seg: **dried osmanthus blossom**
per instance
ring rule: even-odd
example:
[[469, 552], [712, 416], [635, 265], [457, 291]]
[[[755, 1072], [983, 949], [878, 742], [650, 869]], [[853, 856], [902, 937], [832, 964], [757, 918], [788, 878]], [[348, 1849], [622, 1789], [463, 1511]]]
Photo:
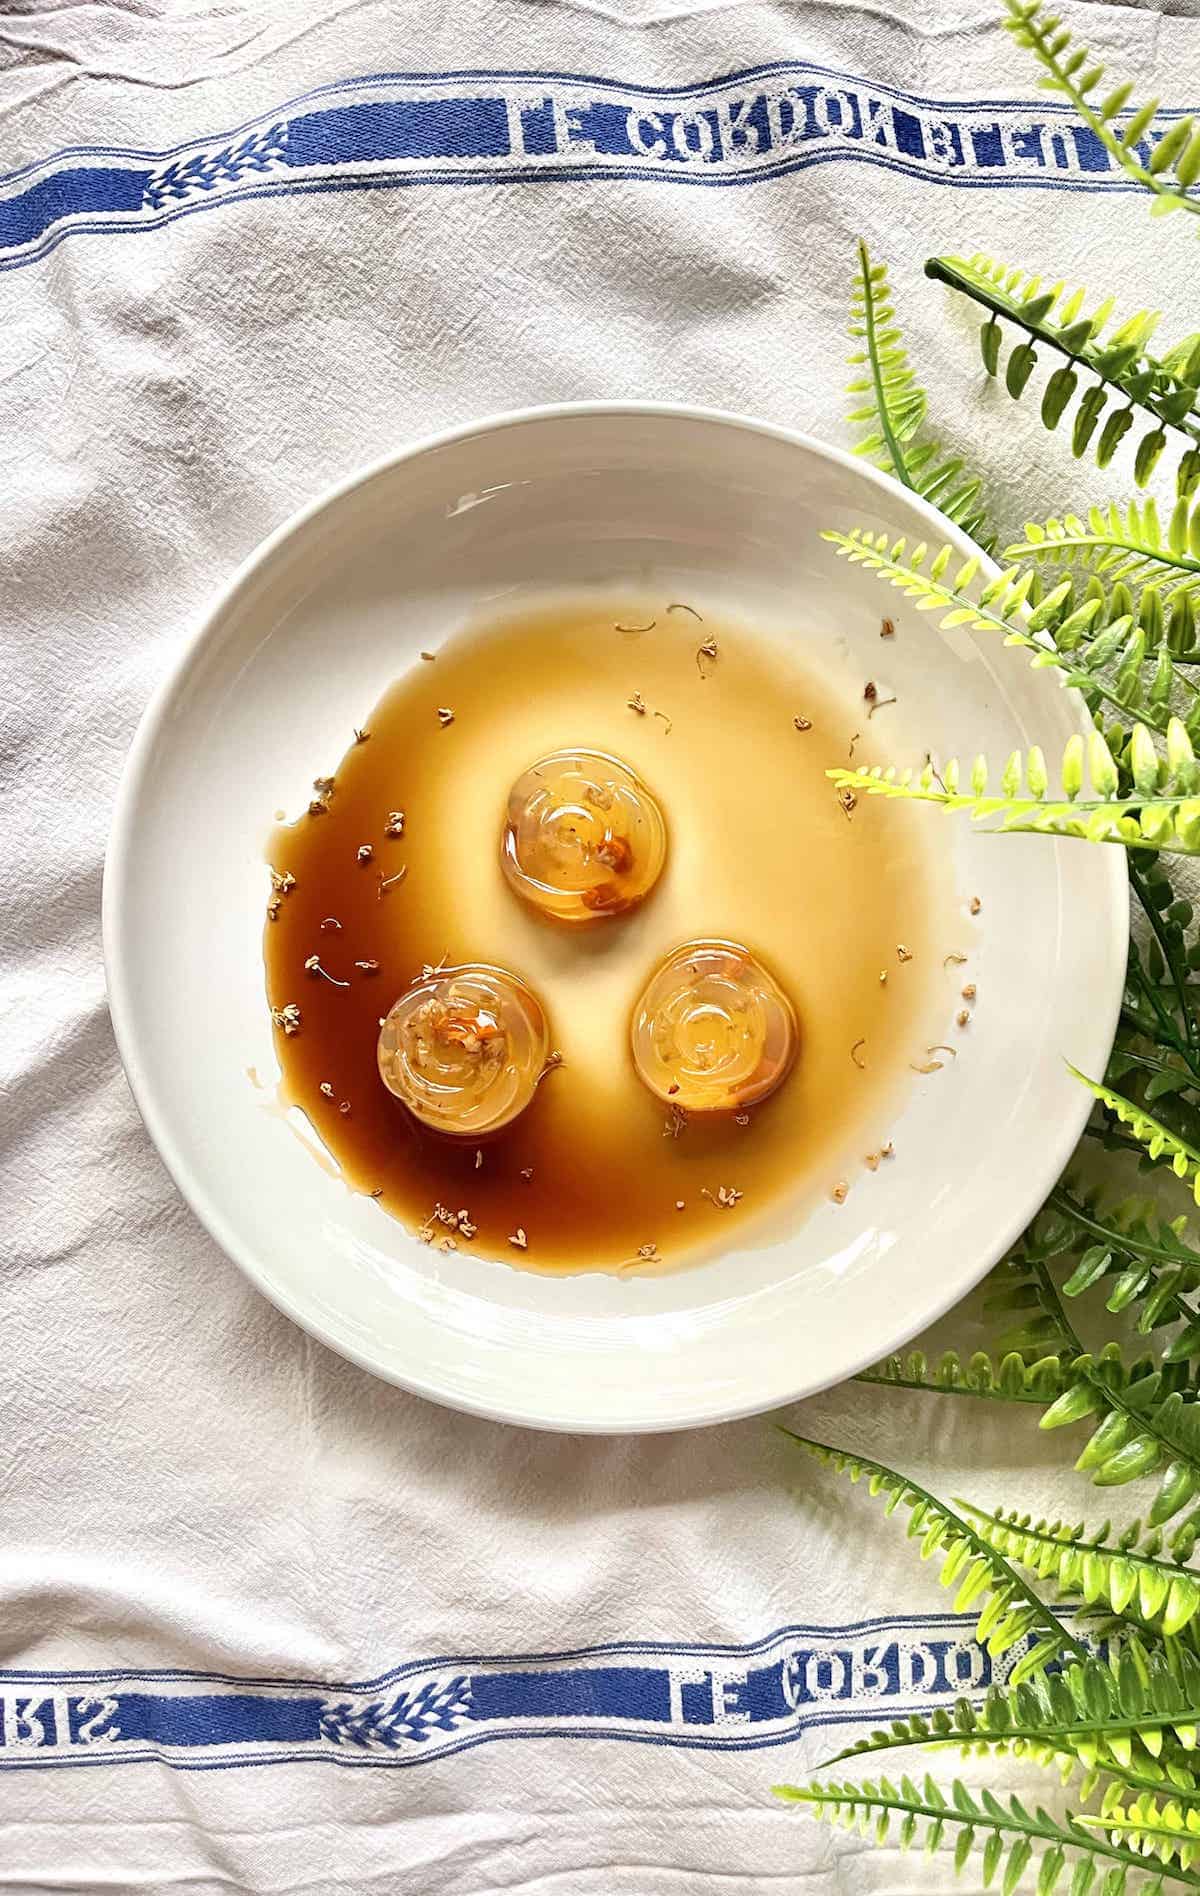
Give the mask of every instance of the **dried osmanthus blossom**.
[[419, 1239], [426, 1243], [435, 1243], [439, 1249], [457, 1249], [453, 1238], [439, 1237], [438, 1226], [444, 1232], [456, 1233], [469, 1240], [475, 1236], [477, 1228], [466, 1208], [454, 1210], [438, 1202], [417, 1233]]
[[733, 1208], [743, 1198], [744, 1194], [741, 1190], [722, 1185], [718, 1187], [715, 1195], [706, 1187], [701, 1189], [700, 1195], [709, 1199], [716, 1208], [727, 1209]]
[[330, 984], [340, 988], [349, 988], [349, 982], [340, 979], [329, 974], [322, 965], [318, 955], [312, 954], [305, 959], [304, 965], [305, 971], [312, 975], [321, 977]]

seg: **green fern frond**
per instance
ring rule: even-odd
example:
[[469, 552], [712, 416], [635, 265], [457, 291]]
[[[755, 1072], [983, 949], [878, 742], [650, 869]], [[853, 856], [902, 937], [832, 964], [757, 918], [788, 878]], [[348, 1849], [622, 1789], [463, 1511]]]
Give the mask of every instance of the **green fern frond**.
[[1041, 346], [1061, 360], [1041, 390], [1040, 419], [1049, 432], [1069, 421], [1075, 458], [1090, 454], [1100, 468], [1106, 468], [1134, 424], [1134, 409], [1141, 409], [1149, 425], [1140, 438], [1135, 455], [1135, 480], [1144, 487], [1167, 445], [1166, 428], [1176, 431], [1183, 454], [1177, 484], [1180, 492], [1191, 492], [1200, 474], [1200, 337], [1189, 337], [1160, 360], [1146, 348], [1160, 317], [1145, 309], [1114, 325], [1111, 297], [1085, 313], [1087, 293], [1010, 266], [981, 253], [968, 257], [932, 257], [925, 264], [926, 275], [965, 295], [988, 313], [979, 341], [987, 374], [999, 377], [1004, 337], [1000, 318], [1018, 328], [1024, 338], [1009, 354], [1002, 383], [1010, 397], [1019, 401], [1029, 388]]
[[849, 564], [858, 565], [914, 600], [917, 610], [937, 613], [940, 630], [962, 627], [999, 634], [1006, 644], [1029, 650], [1033, 669], [1056, 668], [1065, 683], [1079, 689], [1093, 712], [1106, 703], [1122, 714], [1137, 713], [1144, 724], [1165, 736], [1171, 721], [1170, 697], [1173, 678], [1170, 659], [1146, 688], [1147, 637], [1129, 613], [1097, 630], [1106, 594], [1076, 603], [1069, 580], [1041, 598], [1032, 611], [1027, 610], [1037, 584], [1033, 567], [1011, 567], [980, 585], [977, 561], [959, 562], [951, 547], [931, 548], [858, 527], [846, 533], [828, 529], [822, 535]]
[[1112, 1314], [1134, 1312], [1137, 1332], [1143, 1336], [1170, 1324], [1182, 1323], [1184, 1328], [1164, 1346], [1163, 1361], [1181, 1364], [1200, 1354], [1200, 1315], [1185, 1299], [1200, 1286], [1200, 1253], [1185, 1241], [1186, 1215], [1167, 1222], [1155, 1200], [1132, 1196], [1106, 1207], [1098, 1190], [1076, 1194], [1063, 1184], [1053, 1190], [1047, 1205], [1062, 1216], [1059, 1254], [1075, 1256], [1075, 1267], [1061, 1287], [1066, 1298], [1078, 1297], [1102, 1282], [1109, 1288], [1104, 1307]]
[[1074, 514], [1025, 525], [1025, 539], [1005, 549], [1006, 560], [1034, 560], [1105, 576], [1109, 586], [1140, 584], [1152, 575], [1163, 603], [1170, 602], [1181, 588], [1189, 589], [1193, 611], [1200, 595], [1200, 502], [1194, 506], [1186, 499], [1177, 500], [1166, 530], [1162, 527], [1154, 501], [1151, 497], [1142, 503], [1132, 500], [1123, 508], [1114, 503], [1106, 508], [1092, 506], [1084, 520]]
[[1200, 1204], [1200, 1153], [1141, 1107], [1102, 1083], [1093, 1081], [1071, 1066], [1071, 1071], [1099, 1102], [1115, 1115], [1144, 1147], [1152, 1160], [1167, 1158], [1176, 1176], [1190, 1183], [1196, 1203]]
[[984, 1317], [1002, 1319], [1007, 1326], [998, 1339], [999, 1347], [1026, 1356], [1044, 1356], [1052, 1351], [1061, 1359], [1080, 1352], [1078, 1341], [1063, 1309], [1056, 1287], [1046, 1267], [1046, 1259], [1056, 1254], [1035, 1242], [1034, 1232], [1027, 1232], [1009, 1254], [989, 1273], [983, 1305]]
[[862, 1455], [853, 1455], [782, 1428], [781, 1433], [819, 1461], [844, 1474], [854, 1483], [866, 1477], [869, 1493], [884, 1496], [887, 1514], [902, 1506], [909, 1510], [908, 1536], [920, 1538], [920, 1558], [941, 1557], [940, 1584], [947, 1587], [959, 1582], [952, 1608], [964, 1612], [984, 1595], [989, 1596], [977, 1622], [976, 1637], [996, 1659], [1033, 1634], [1033, 1643], [1012, 1669], [1011, 1683], [1015, 1685], [1040, 1670], [1056, 1655], [1067, 1650], [1082, 1660], [1086, 1650], [981, 1533], [928, 1492], [890, 1468]]
[[[1179, 1366], [1127, 1365], [1116, 1342], [1108, 1345], [1097, 1356], [1084, 1352], [1059, 1303], [1055, 1313], [1066, 1340], [1064, 1353], [1069, 1357], [1070, 1385], [1048, 1408], [1038, 1426], [1048, 1431], [1088, 1420], [1094, 1429], [1075, 1466], [1099, 1486], [1119, 1486], [1149, 1475], [1159, 1476], [1159, 1485], [1147, 1516], [1152, 1529], [1179, 1515], [1200, 1493], [1200, 1403]], [[1182, 1142], [1155, 1121], [1134, 1133], [1139, 1142], [1175, 1154]], [[1109, 1090], [1084, 1081], [1104, 1103], [1132, 1110], [1129, 1103]], [[1200, 1158], [1184, 1146], [1181, 1158], [1192, 1178]], [[1190, 1520], [1180, 1532], [1179, 1545], [1190, 1553], [1193, 1543]], [[1049, 1279], [1045, 1263], [1037, 1267]]]
[[1172, 1880], [1177, 1880], [1175, 1870], [1187, 1872], [1200, 1861], [1200, 1807], [1176, 1795], [1144, 1791], [1128, 1801], [1110, 1800], [1100, 1814], [1081, 1814], [1077, 1820], [1081, 1826], [1101, 1831], [1111, 1846], [1128, 1837], [1145, 1856], [1170, 1866]]
[[917, 439], [926, 417], [927, 398], [910, 363], [892, 303], [886, 265], [873, 262], [865, 243], [859, 240], [848, 333], [856, 347], [848, 362], [857, 372], [846, 390], [855, 400], [847, 420], [867, 431], [853, 450], [932, 503], [981, 543], [990, 543], [985, 514], [980, 502], [981, 480], [966, 470], [961, 457], [946, 456], [937, 441]]
[[1012, 1350], [997, 1361], [985, 1352], [975, 1352], [964, 1362], [957, 1352], [948, 1349], [932, 1366], [922, 1351], [914, 1349], [903, 1356], [896, 1354], [858, 1374], [857, 1381], [873, 1385], [950, 1394], [985, 1400], [1043, 1405], [1056, 1399], [1072, 1383], [1069, 1366], [1053, 1354], [1029, 1364], [1018, 1350]]
[[867, 426], [870, 432], [856, 444], [855, 452], [873, 459], [883, 470], [909, 485], [903, 445], [913, 438], [925, 419], [928, 398], [917, 382], [897, 325], [885, 264], [874, 264], [865, 243], [860, 240], [851, 302], [850, 333], [852, 340], [863, 345], [850, 357], [850, 366], [865, 371], [848, 385], [847, 393], [864, 399], [846, 418], [853, 424]]
[[1152, 1474], [1161, 1478], [1147, 1517], [1153, 1528], [1181, 1513], [1200, 1493], [1200, 1403], [1186, 1395], [1170, 1372], [1155, 1368], [1132, 1378], [1121, 1366], [1083, 1354], [1077, 1360], [1078, 1379], [1044, 1414], [1039, 1425], [1044, 1431], [1085, 1421], [1097, 1424], [1074, 1466], [1102, 1487], [1120, 1486]]
[[1043, 88], [1067, 98], [1124, 173], [1156, 196], [1156, 214], [1184, 210], [1200, 214], [1200, 201], [1188, 194], [1200, 174], [1200, 132], [1193, 117], [1160, 111], [1156, 100], [1131, 109], [1132, 85], [1123, 82], [1100, 96], [1105, 69], [1070, 33], [1042, 0], [1005, 0], [1008, 16], [1005, 24], [1019, 45], [1032, 52], [1044, 71]]
[[1167, 1761], [1173, 1764], [1175, 1747], [1190, 1754], [1200, 1738], [1200, 1659], [1183, 1650], [1169, 1659], [1132, 1641], [1106, 1658], [1090, 1658], [1014, 1687], [992, 1686], [980, 1704], [959, 1697], [953, 1709], [896, 1720], [889, 1729], [876, 1729], [828, 1761], [835, 1765], [854, 1757], [916, 1746], [958, 1746], [966, 1756], [987, 1748], [1020, 1755], [1027, 1751], [1068, 1753], [1090, 1770], [1136, 1770], [1149, 1787], [1191, 1795], [1196, 1780], [1186, 1765], [1174, 1781], [1156, 1768], [1168, 1745]]
[[[888, 1780], [814, 1782], [804, 1786], [776, 1785], [774, 1793], [786, 1802], [802, 1805], [815, 1817], [859, 1833], [879, 1844], [889, 1839], [896, 1824], [895, 1841], [906, 1850], [918, 1839], [930, 1854], [952, 1836], [955, 1868], [963, 1871], [976, 1848], [981, 1852], [981, 1879], [986, 1888], [997, 1879], [1002, 1896], [1013, 1896], [1021, 1888], [1045, 1896], [1067, 1891], [1066, 1876], [1073, 1872], [1070, 1896], [1102, 1896], [1114, 1896], [1134, 1896], [1129, 1874], [1144, 1875], [1148, 1867], [1143, 1855], [1131, 1845], [1095, 1835], [1068, 1812], [1060, 1824], [1039, 1806], [1031, 1814], [1016, 1796], [1003, 1803], [988, 1791], [974, 1793], [960, 1780], [954, 1780], [946, 1794], [927, 1776], [920, 1788], [905, 1775], [897, 1786]], [[1172, 1872], [1174, 1882], [1188, 1888], [1200, 1888], [1200, 1881], [1181, 1869]], [[1162, 1896], [1162, 1883], [1136, 1884], [1141, 1896]]]
[[[1198, 769], [1187, 734], [1177, 719], [1169, 720], [1167, 763], [1159, 761], [1149, 729], [1136, 724], [1131, 741], [1138, 754], [1135, 788], [1128, 796], [1120, 796], [1117, 768], [1103, 738], [1095, 731], [1086, 750], [1081, 736], [1069, 739], [1061, 765], [1063, 798], [1047, 800], [1048, 775], [1041, 751], [1014, 752], [1005, 765], [998, 790], [991, 789], [988, 760], [978, 757], [971, 768], [968, 790], [960, 790], [959, 760], [952, 759], [938, 771], [931, 763], [919, 771], [878, 766], [860, 770], [835, 768], [826, 773], [841, 791], [921, 802], [964, 813], [998, 833], [1036, 833], [1188, 855], [1200, 854], [1200, 795], [1196, 795]], [[1085, 754], [1094, 795], [1081, 798]]]
[[[1125, 1066], [1155, 1067], [1143, 1088], [1143, 1103], [1150, 1105], [1159, 1097], [1185, 1092], [1193, 1083], [1200, 1088], [1200, 1009], [1190, 976], [1200, 961], [1200, 935], [1195, 928], [1195, 909], [1189, 901], [1178, 899], [1160, 862], [1153, 857], [1142, 859], [1135, 852], [1129, 863], [1131, 887], [1149, 928], [1145, 952], [1131, 938], [1126, 981], [1133, 999], [1145, 999], [1153, 1025], [1151, 1044], [1157, 1043], [1154, 1054], [1124, 1043], [1120, 1052]], [[1133, 1028], [1127, 1005], [1123, 1012], [1122, 1028]], [[1185, 1068], [1187, 1077], [1181, 1081], [1178, 1069]]]
[[1106, 1605], [1119, 1616], [1135, 1601], [1143, 1619], [1154, 1623], [1165, 1638], [1174, 1638], [1190, 1625], [1200, 1610], [1200, 1575], [1189, 1571], [1183, 1563], [1190, 1559], [1200, 1528], [1200, 1521], [1192, 1515], [1173, 1531], [1167, 1543], [1176, 1551], [1172, 1561], [1159, 1558], [1165, 1537], [1159, 1526], [1142, 1533], [1139, 1522], [1123, 1530], [1114, 1546], [1108, 1544], [1112, 1530], [1109, 1521], [1090, 1532], [1083, 1523], [1071, 1524], [1000, 1509], [990, 1513], [961, 1498], [956, 1503], [995, 1549], [1042, 1581], [1051, 1581], [1062, 1599], [1080, 1598], [1086, 1606]]

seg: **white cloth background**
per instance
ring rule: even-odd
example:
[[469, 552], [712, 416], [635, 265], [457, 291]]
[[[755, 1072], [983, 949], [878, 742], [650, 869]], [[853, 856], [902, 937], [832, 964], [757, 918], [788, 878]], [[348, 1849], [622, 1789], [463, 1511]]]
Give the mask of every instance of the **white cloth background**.
[[[573, 398], [671, 398], [751, 411], [841, 440], [845, 308], [855, 233], [891, 263], [902, 316], [946, 436], [976, 442], [990, 416], [991, 500], [1006, 527], [1100, 488], [1020, 412], [980, 393], [973, 324], [919, 273], [927, 252], [984, 247], [1167, 309], [1166, 335], [1196, 327], [1196, 241], [1189, 219], [1151, 224], [1142, 198], [1107, 188], [999, 188], [977, 165], [954, 177], [855, 161], [846, 153], [730, 190], [597, 176], [248, 198], [148, 230], [79, 232], [0, 278], [0, 531], [2, 968], [0, 1587], [2, 1887], [5, 1891], [400, 1892], [411, 1896], [704, 1896], [923, 1890], [933, 1879], [924, 1862], [873, 1854], [772, 1803], [771, 1781], [804, 1776], [839, 1735], [816, 1729], [778, 1750], [711, 1751], [549, 1737], [480, 1745], [414, 1769], [342, 1770], [300, 1763], [187, 1772], [171, 1761], [67, 1770], [21, 1744], [22, 1670], [179, 1668], [242, 1677], [361, 1679], [422, 1656], [556, 1651], [622, 1640], [751, 1643], [779, 1627], [942, 1609], [932, 1577], [868, 1500], [794, 1460], [762, 1421], [675, 1438], [600, 1441], [539, 1437], [451, 1415], [376, 1382], [315, 1345], [258, 1297], [199, 1230], [158, 1163], [123, 1083], [106, 1012], [97, 915], [107, 818], [125, 750], [147, 696], [212, 590], [259, 538], [331, 481], [423, 432], [500, 408]], [[0, 125], [7, 172], [80, 144], [160, 150], [273, 113], [295, 95], [367, 72], [535, 68], [653, 87], [692, 84], [770, 62], [801, 61], [929, 100], [1033, 101], [1035, 76], [983, 0], [721, 5], [536, 0], [144, 1], [9, 2], [0, 11]], [[1093, 1501], [1026, 1421], [849, 1387], [803, 1406], [800, 1427], [901, 1461], [948, 1492], [1083, 1509]], [[1066, 5], [1067, 18], [1144, 91], [1200, 106], [1200, 23], [1150, 8]]]

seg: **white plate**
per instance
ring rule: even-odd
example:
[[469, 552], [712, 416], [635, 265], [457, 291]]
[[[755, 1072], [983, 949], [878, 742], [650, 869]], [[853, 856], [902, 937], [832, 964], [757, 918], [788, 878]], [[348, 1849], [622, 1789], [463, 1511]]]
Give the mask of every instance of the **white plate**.
[[931, 811], [960, 880], [986, 904], [969, 1059], [914, 1085], [893, 1135], [904, 1159], [857, 1184], [845, 1206], [823, 1205], [777, 1241], [657, 1278], [544, 1277], [460, 1254], [436, 1255], [319, 1164], [246, 1076], [277, 1073], [262, 978], [263, 846], [273, 810], [300, 807], [311, 778], [395, 675], [484, 602], [623, 576], [683, 597], [720, 594], [750, 614], [797, 606], [815, 653], [861, 680], [878, 666], [881, 612], [899, 625], [888, 672], [900, 674], [908, 718], [942, 757], [1042, 743], [1050, 759], [1087, 719], [1080, 701], [992, 637], [935, 628], [819, 540], [819, 528], [863, 524], [972, 550], [933, 510], [850, 457], [778, 428], [715, 413], [652, 405], [535, 410], [441, 436], [367, 471], [285, 525], [236, 574], [148, 709], [129, 755], [104, 876], [104, 931], [112, 1016], [129, 1080], [149, 1130], [180, 1188], [215, 1239], [278, 1306], [328, 1344], [374, 1372], [439, 1401], [510, 1422], [573, 1430], [656, 1430], [713, 1422], [766, 1409], [838, 1381], [900, 1345], [966, 1293], [1019, 1233], [1070, 1158], [1089, 1105], [1063, 1062], [1101, 1074], [1119, 1010], [1128, 920], [1126, 866], [1120, 849], [1026, 837], [986, 838]]

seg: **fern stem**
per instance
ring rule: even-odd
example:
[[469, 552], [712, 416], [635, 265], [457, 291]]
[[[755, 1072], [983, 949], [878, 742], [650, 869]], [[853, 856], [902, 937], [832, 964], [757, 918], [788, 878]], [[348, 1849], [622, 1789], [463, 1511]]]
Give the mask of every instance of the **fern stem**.
[[1163, 854], [1200, 855], [1200, 799], [1179, 790], [1068, 798], [1052, 803], [1039, 794], [989, 796], [986, 788], [950, 791], [935, 788], [928, 765], [918, 778], [910, 771], [887, 774], [881, 769], [832, 768], [826, 773], [837, 786], [861, 794], [928, 803], [952, 812], [964, 812], [981, 825], [998, 816], [1002, 821], [980, 831], [984, 834], [1023, 834], [1048, 835]]
[[1029, 1390], [1006, 1390], [996, 1386], [975, 1388], [953, 1384], [944, 1384], [908, 1378], [900, 1375], [883, 1375], [864, 1370], [851, 1379], [870, 1386], [931, 1394], [966, 1397], [973, 1399], [1009, 1403], [1021, 1403], [1044, 1408], [1047, 1399], [1045, 1395]]
[[1055, 51], [1048, 29], [1027, 11], [1021, 0], [1004, 0], [1010, 19], [1019, 29], [1024, 41], [1053, 80], [1056, 89], [1069, 99], [1074, 109], [1094, 133], [1111, 157], [1129, 177], [1157, 196], [1167, 195], [1176, 199], [1181, 208], [1200, 215], [1200, 203], [1189, 197], [1177, 186], [1172, 188], [1144, 166], [1112, 131], [1109, 124], [1089, 105], [1087, 97], [1074, 82], [1072, 72], [1065, 67]]
[[953, 1524], [970, 1544], [974, 1552], [993, 1569], [1000, 1572], [1032, 1610], [1037, 1619], [1055, 1641], [1082, 1660], [1088, 1656], [1086, 1647], [1062, 1624], [1010, 1563], [950, 1507], [916, 1482], [870, 1457], [836, 1448], [778, 1425], [783, 1436], [818, 1456], [835, 1461], [840, 1457], [865, 1469], [871, 1469], [888, 1481], [893, 1482], [900, 1493], [910, 1496]]
[[1189, 1051], [1186, 1043], [1180, 1035], [1170, 1011], [1163, 1002], [1158, 986], [1150, 981], [1138, 960], [1131, 954], [1128, 966], [1134, 983], [1153, 1011], [1155, 1019], [1142, 1030], [1157, 1044], [1165, 1041], [1186, 1058]]
[[[1074, 1745], [1104, 1734], [1105, 1726], [1085, 1720], [1057, 1725], [1010, 1725], [994, 1732], [976, 1727], [964, 1732], [931, 1730], [917, 1735], [883, 1731], [824, 1760], [819, 1768], [823, 1770], [840, 1763], [872, 1757], [885, 1751], [921, 1747], [970, 1750], [979, 1745], [1043, 1744], [1078, 1758]], [[1110, 1729], [1123, 1734], [1132, 1728], [1168, 1731], [1193, 1719], [1190, 1709], [1179, 1709], [1157, 1716], [1138, 1711], [1136, 1718], [1115, 1718], [1110, 1721]], [[1185, 1801], [1200, 1802], [1200, 1787], [1190, 1793], [1174, 1787], [1165, 1776], [1161, 1778], [1138, 1778], [1137, 1786]], [[1115, 1776], [1124, 1776], [1118, 1765], [1106, 1757], [1099, 1762], [1100, 1769]]]
[[879, 430], [883, 437], [895, 477], [908, 488], [915, 491], [915, 485], [907, 468], [901, 443], [892, 425], [887, 391], [884, 385], [876, 313], [875, 289], [869, 253], [865, 241], [858, 239], [858, 251], [860, 274], [863, 287], [863, 305], [866, 334], [866, 353], [873, 385]]
[[[1192, 1573], [1185, 1563], [1165, 1560], [1127, 1548], [1119, 1548], [1119, 1558], [1134, 1567], [1154, 1569], [1173, 1581], [1180, 1573]], [[1017, 1530], [1025, 1540], [1035, 1540], [1049, 1548], [1062, 1549], [1065, 1544], [1061, 1539], [1033, 1525], [1023, 1525]], [[955, 1505], [972, 1517], [1002, 1526], [1007, 1524], [997, 1515], [961, 1497], [955, 1497]], [[1118, 1551], [1106, 1548], [1098, 1541], [1090, 1543], [1082, 1539], [1070, 1544], [1085, 1553], [1093, 1545], [1104, 1553]], [[1174, 1722], [1186, 1722], [1177, 1711]]]
[[[1121, 1007], [1121, 1024], [1142, 1036], [1157, 1042], [1160, 1037], [1160, 1024], [1139, 1013], [1135, 1007], [1126, 1001]], [[1139, 1063], [1143, 1064], [1166, 1065], [1154, 1061], [1152, 1056], [1139, 1056]], [[1166, 1037], [1173, 1051], [1177, 1050], [1174, 1037]]]
[[1044, 1313], [1054, 1324], [1063, 1341], [1063, 1354], [1078, 1355], [1082, 1353], [1082, 1345], [1066, 1313], [1046, 1263], [1040, 1256], [1025, 1253], [1025, 1260], [1030, 1266], [1038, 1288], [1041, 1305]]
[[[1191, 1079], [1180, 1068], [1169, 1061], [1122, 1045], [1116, 1051], [1121, 1061], [1149, 1072], [1159, 1074], [1168, 1073], [1176, 1077], [1185, 1088], [1194, 1088], [1200, 1081]], [[1138, 1033], [1150, 1032], [1151, 1037], [1158, 1038], [1154, 1023], [1145, 1024], [1132, 1010], [1122, 1008], [1122, 1024], [1136, 1025]]]
[[1170, 972], [1188, 1045], [1194, 1057], [1200, 1060], [1200, 1039], [1187, 994], [1187, 974], [1179, 958], [1177, 942], [1164, 927], [1159, 909], [1149, 898], [1145, 882], [1135, 860], [1131, 857], [1129, 861], [1130, 880], [1141, 907], [1162, 953], [1165, 964]]
[[[1105, 1244], [1129, 1254], [1175, 1266], [1183, 1261], [1179, 1252], [1137, 1237], [1099, 1219], [1073, 1197], [1066, 1188], [1057, 1185], [1052, 1191], [1047, 1202], [1066, 1213], [1076, 1225]], [[1195, 1315], [1185, 1303], [1180, 1305], [1180, 1316]], [[1196, 1261], [1200, 1264], [1200, 1254]]]
[[[1153, 1868], [1141, 1854], [1098, 1835], [1074, 1832], [1075, 1819], [1068, 1819], [1071, 1828], [1060, 1826], [1047, 1817], [1042, 1820], [1004, 1806], [987, 1792], [983, 1793], [982, 1809], [977, 1808], [969, 1815], [928, 1798], [901, 1794], [889, 1787], [890, 1797], [882, 1788], [845, 1784], [827, 1788], [818, 1784], [805, 1787], [774, 1785], [773, 1793], [785, 1801], [821, 1806], [836, 1805], [839, 1810], [859, 1810], [867, 1818], [883, 1809], [944, 1826], [948, 1818], [960, 1826], [969, 1824], [990, 1833], [1007, 1833], [1034, 1843], [1060, 1843], [1144, 1873]], [[1200, 1889], [1200, 1879], [1171, 1864], [1159, 1871], [1185, 1888]]]
[[[1153, 1821], [1143, 1815], [1131, 1816], [1115, 1811], [1106, 1816], [1080, 1813], [1076, 1821], [1090, 1830], [1094, 1825], [1097, 1830], [1122, 1831], [1146, 1840], [1147, 1853], [1142, 1856], [1142, 1870], [1147, 1870], [1152, 1858], [1148, 1853], [1158, 1840], [1168, 1849], [1194, 1842], [1194, 1833], [1186, 1832], [1182, 1835], [1170, 1825]], [[1160, 1877], [1164, 1875], [1186, 1886], [1198, 1887], [1197, 1880], [1188, 1876], [1176, 1864], [1169, 1864], [1158, 1871]]]
[[1154, 564], [1191, 577], [1172, 589], [1172, 596], [1186, 583], [1189, 587], [1200, 584], [1200, 559], [1170, 550], [1169, 545], [1156, 545], [1138, 541], [1131, 537], [1121, 537], [1090, 532], [1073, 533], [1064, 530], [1056, 531], [1053, 539], [1041, 542], [1019, 541], [1003, 549], [1005, 560], [1022, 560], [1041, 557], [1069, 565], [1071, 553], [1088, 553], [1103, 548], [1107, 564], [1119, 564], [1107, 560], [1107, 555], [1123, 553], [1139, 565]]
[[1144, 1146], [1128, 1135], [1105, 1126], [1089, 1125], [1085, 1127], [1083, 1136], [1096, 1142], [1108, 1149], [1116, 1149], [1125, 1150], [1144, 1160], [1147, 1156]]
[[1128, 965], [1129, 978], [1153, 1009], [1154, 1019], [1147, 1018], [1127, 1003], [1122, 1005], [1121, 1020], [1155, 1044], [1167, 1046], [1181, 1058], [1200, 1084], [1200, 1065], [1196, 1064], [1187, 1043], [1178, 1031], [1169, 1011], [1162, 1005], [1160, 986], [1150, 980], [1137, 957], [1135, 945], [1131, 941]]

